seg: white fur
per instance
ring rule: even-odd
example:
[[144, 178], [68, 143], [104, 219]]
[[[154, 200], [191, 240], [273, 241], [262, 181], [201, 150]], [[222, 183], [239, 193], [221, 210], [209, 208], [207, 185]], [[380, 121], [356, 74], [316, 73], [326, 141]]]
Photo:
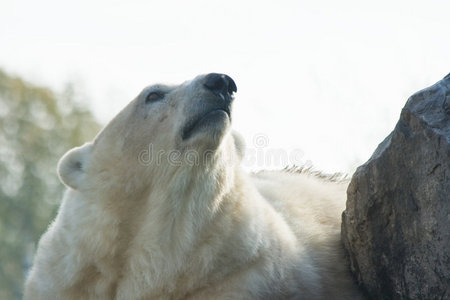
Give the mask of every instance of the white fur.
[[[165, 99], [159, 103], [143, 105], [147, 89], [124, 109], [96, 138], [92, 143], [71, 151], [63, 157], [59, 165], [60, 178], [69, 188], [65, 195], [57, 217], [40, 241], [33, 267], [26, 282], [24, 299], [345, 299], [357, 299], [359, 295], [352, 283], [340, 241], [340, 214], [344, 208], [346, 183], [329, 182], [307, 174], [280, 172], [264, 172], [249, 176], [239, 166], [244, 147], [242, 140], [236, 133], [230, 134], [228, 121], [200, 131], [190, 141], [180, 141], [179, 130], [191, 116], [190, 111], [202, 106], [205, 101], [214, 101], [202, 86], [203, 75], [191, 81], [176, 87], [164, 87], [168, 93]], [[173, 163], [168, 159], [171, 148], [184, 153], [192, 149], [202, 155], [213, 149], [212, 157], [195, 165]], [[147, 163], [137, 159], [151, 143], [153, 154], [160, 153], [160, 160]]]

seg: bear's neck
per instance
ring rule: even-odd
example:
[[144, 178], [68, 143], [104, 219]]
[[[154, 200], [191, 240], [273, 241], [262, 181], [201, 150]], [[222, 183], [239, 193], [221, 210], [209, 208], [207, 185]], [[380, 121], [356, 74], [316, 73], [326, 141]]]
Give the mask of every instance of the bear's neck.
[[166, 245], [167, 249], [174, 249], [173, 243], [177, 243], [177, 249], [185, 248], [186, 250], [194, 245], [196, 241], [193, 237], [197, 237], [199, 233], [207, 226], [216, 220], [222, 212], [224, 208], [234, 204], [230, 202], [235, 202], [239, 201], [234, 194], [236, 190], [235, 185], [236, 177], [240, 172], [240, 168], [236, 167], [230, 168], [225, 161], [220, 161], [212, 165], [205, 167], [200, 166], [184, 168], [180, 168], [171, 178], [167, 178], [164, 183], [159, 181], [159, 187], [163, 187], [161, 190], [158, 188], [150, 192], [149, 199], [149, 208], [150, 216], [146, 217], [159, 221], [154, 223], [159, 228], [155, 230], [154, 234], [159, 237], [160, 245]]
[[[214, 278], [219, 274], [226, 274], [254, 259], [255, 253], [259, 253], [261, 235], [264, 230], [255, 215], [262, 215], [260, 206], [254, 205], [259, 195], [251, 184], [248, 177], [240, 167], [231, 168], [225, 165], [200, 173], [182, 174], [181, 178], [190, 178], [183, 184], [176, 178], [168, 183], [167, 198], [161, 197], [156, 209], [152, 204], [152, 209], [146, 217], [151, 221], [152, 230], [145, 233], [153, 251], [151, 257], [158, 257], [158, 261], [153, 261], [154, 273], [158, 274], [158, 278], [173, 278], [175, 273], [185, 279], [174, 284], [182, 289], [189, 290], [197, 284], [192, 276], [193, 272], [197, 274], [197, 278]], [[160, 288], [167, 284], [167, 279], [154, 284]]]

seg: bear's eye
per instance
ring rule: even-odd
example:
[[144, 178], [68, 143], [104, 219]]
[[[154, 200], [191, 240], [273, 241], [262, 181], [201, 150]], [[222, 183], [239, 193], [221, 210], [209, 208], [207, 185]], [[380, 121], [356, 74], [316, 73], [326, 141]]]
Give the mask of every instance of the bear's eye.
[[147, 96], [145, 100], [146, 103], [149, 103], [158, 101], [163, 99], [164, 98], [164, 94], [163, 93], [158, 91], [153, 91], [155, 92], [150, 92]]

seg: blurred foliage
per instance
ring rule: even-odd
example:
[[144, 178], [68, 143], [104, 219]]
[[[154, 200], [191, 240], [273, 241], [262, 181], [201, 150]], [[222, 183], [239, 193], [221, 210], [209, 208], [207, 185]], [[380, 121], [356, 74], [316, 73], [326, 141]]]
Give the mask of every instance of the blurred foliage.
[[64, 189], [56, 174], [56, 166], [59, 159], [66, 151], [91, 139], [100, 128], [91, 113], [82, 106], [72, 86], [68, 85], [63, 93], [57, 94], [48, 89], [32, 85], [19, 78], [12, 77], [0, 70], [0, 262], [0, 299], [21, 299], [25, 275], [31, 265], [35, 248], [40, 237], [54, 217]]

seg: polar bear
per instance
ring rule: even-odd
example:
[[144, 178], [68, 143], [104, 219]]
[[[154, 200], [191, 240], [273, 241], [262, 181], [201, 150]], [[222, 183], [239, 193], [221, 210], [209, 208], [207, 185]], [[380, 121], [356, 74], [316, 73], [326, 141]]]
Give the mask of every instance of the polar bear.
[[308, 299], [357, 299], [361, 296], [353, 283], [340, 241], [340, 216], [345, 204], [347, 182], [333, 182], [305, 172], [265, 172], [249, 175], [240, 167], [245, 145], [239, 135], [231, 130], [233, 94], [237, 89], [233, 80], [227, 75], [211, 73], [176, 86], [158, 84], [146, 88], [117, 115], [92, 141], [65, 154], [59, 162], [58, 171], [61, 181], [68, 187], [56, 218], [40, 241], [33, 265], [25, 285], [24, 299]]

